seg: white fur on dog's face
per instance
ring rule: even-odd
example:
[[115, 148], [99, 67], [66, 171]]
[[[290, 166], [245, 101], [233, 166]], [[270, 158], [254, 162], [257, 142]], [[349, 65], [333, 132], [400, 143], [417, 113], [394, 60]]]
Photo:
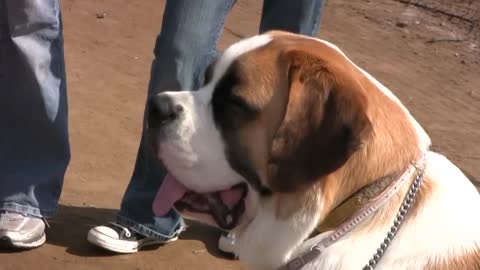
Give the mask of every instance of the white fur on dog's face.
[[221, 134], [215, 124], [213, 117], [211, 99], [215, 87], [233, 61], [240, 56], [250, 51], [268, 44], [272, 40], [269, 36], [263, 35], [244, 40], [228, 48], [215, 65], [211, 81], [197, 91], [165, 92], [160, 95], [167, 95], [177, 104], [181, 105], [185, 109], [181, 117], [171, 125], [162, 130], [161, 138], [158, 142], [158, 153], [168, 170], [188, 188], [197, 192], [207, 192], [228, 188], [243, 181], [241, 176], [232, 169], [226, 157], [224, 141]]
[[227, 161], [221, 136], [215, 125], [211, 116], [211, 107], [209, 104], [209, 98], [211, 90], [214, 86], [209, 85], [195, 92], [186, 91], [180, 92], [166, 92], [165, 95], [169, 95], [176, 104], [180, 104], [184, 107], [184, 112], [181, 117], [176, 122], [162, 130], [162, 138], [158, 142], [158, 153], [161, 159], [171, 174], [180, 179], [182, 183], [190, 189], [199, 193], [228, 188], [240, 182], [241, 178], [232, 170]]

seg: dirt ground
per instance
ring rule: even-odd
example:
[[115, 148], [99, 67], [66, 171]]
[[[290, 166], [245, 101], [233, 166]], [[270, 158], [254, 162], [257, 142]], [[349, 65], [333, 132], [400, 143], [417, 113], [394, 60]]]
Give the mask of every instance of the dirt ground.
[[[245, 269], [237, 262], [224, 257], [216, 251], [217, 230], [195, 224], [176, 243], [131, 255], [114, 255], [89, 246], [85, 239], [89, 228], [109, 220], [117, 209], [131, 174], [140, 134], [140, 128], [155, 37], [160, 28], [164, 1], [154, 0], [62, 0], [63, 7], [70, 113], [70, 130], [72, 150], [72, 160], [66, 177], [59, 215], [50, 222], [51, 227], [48, 231], [48, 243], [40, 249], [18, 253], [0, 253], [0, 270], [106, 269], [163, 270], [186, 269]], [[435, 149], [446, 154], [464, 170], [480, 180], [480, 41], [467, 35], [465, 28], [442, 16], [391, 0], [335, 0], [326, 3], [319, 36], [336, 44], [357, 63], [389, 87], [407, 106], [432, 137]], [[229, 17], [220, 44], [221, 49], [242, 37], [255, 34], [258, 27], [261, 3], [255, 0], [239, 0]]]

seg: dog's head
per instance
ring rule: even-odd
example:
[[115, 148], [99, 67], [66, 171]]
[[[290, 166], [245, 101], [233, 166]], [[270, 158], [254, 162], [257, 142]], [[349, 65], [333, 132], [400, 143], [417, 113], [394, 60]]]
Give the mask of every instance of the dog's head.
[[[300, 230], [297, 238], [306, 237], [321, 217], [321, 208], [326, 206], [326, 198], [333, 205], [370, 179], [350, 183], [346, 180], [351, 172], [342, 169], [354, 159], [358, 166], [373, 148], [368, 145], [384, 135], [374, 132], [378, 124], [372, 124], [372, 116], [379, 108], [371, 109], [373, 99], [390, 99], [380, 91], [368, 93], [375, 86], [337, 48], [328, 43], [302, 36], [279, 32], [271, 32], [240, 41], [228, 48], [207, 70], [204, 85], [196, 91], [164, 92], [149, 99], [147, 118], [148, 136], [154, 151], [169, 171], [157, 196], [154, 209], [158, 215], [163, 215], [174, 206], [185, 215], [216, 225], [226, 230], [235, 230], [240, 234], [252, 231], [254, 226], [275, 226], [283, 222], [292, 230]], [[391, 99], [380, 108], [396, 107], [391, 109], [393, 115], [406, 113]], [[403, 131], [406, 138], [415, 132], [410, 128]], [[370, 173], [371, 179], [381, 174], [380, 170]], [[270, 225], [262, 221], [268, 214]], [[285, 221], [296, 219], [294, 226]], [[302, 240], [295, 238], [292, 247]], [[332, 177], [341, 172], [342, 177]], [[339, 196], [339, 191], [348, 188]], [[361, 156], [354, 158], [359, 151]]]

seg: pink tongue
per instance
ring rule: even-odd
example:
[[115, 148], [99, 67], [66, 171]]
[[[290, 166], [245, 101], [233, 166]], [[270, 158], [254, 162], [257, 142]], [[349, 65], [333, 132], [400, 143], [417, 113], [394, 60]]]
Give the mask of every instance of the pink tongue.
[[174, 203], [181, 199], [188, 190], [170, 174], [167, 174], [163, 180], [162, 184], [159, 189], [153, 202], [153, 211], [156, 216], [165, 216], [174, 205]]
[[242, 198], [243, 194], [243, 190], [240, 188], [233, 188], [228, 190], [222, 191], [220, 192], [220, 196], [223, 203], [230, 209], [231, 209], [236, 205], [237, 205]]

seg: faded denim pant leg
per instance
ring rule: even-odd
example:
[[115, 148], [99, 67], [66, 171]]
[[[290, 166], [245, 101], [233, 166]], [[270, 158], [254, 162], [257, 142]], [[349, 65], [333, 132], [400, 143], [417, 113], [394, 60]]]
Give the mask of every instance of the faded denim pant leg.
[[48, 217], [54, 214], [58, 206], [58, 201], [62, 188], [64, 176], [70, 157], [68, 134], [66, 85], [61, 16], [58, 0], [0, 0], [0, 209], [40, 217]]
[[[206, 67], [216, 56], [217, 41], [223, 28], [225, 18], [234, 4], [235, 0], [167, 0], [161, 31], [157, 38], [154, 52], [155, 56], [151, 69], [151, 77], [149, 87], [149, 95], [164, 91], [190, 90], [199, 88], [203, 80], [202, 75]], [[163, 240], [171, 238], [179, 234], [183, 230], [184, 224], [178, 213], [172, 209], [165, 217], [156, 217], [152, 210], [152, 203], [166, 172], [162, 164], [153, 154], [142, 138], [138, 152], [137, 159], [131, 180], [124, 195], [120, 211], [117, 216], [117, 222], [147, 236]], [[322, 7], [322, 0], [265, 0], [260, 28], [260, 32], [271, 30], [284, 30], [313, 36], [317, 33]]]

